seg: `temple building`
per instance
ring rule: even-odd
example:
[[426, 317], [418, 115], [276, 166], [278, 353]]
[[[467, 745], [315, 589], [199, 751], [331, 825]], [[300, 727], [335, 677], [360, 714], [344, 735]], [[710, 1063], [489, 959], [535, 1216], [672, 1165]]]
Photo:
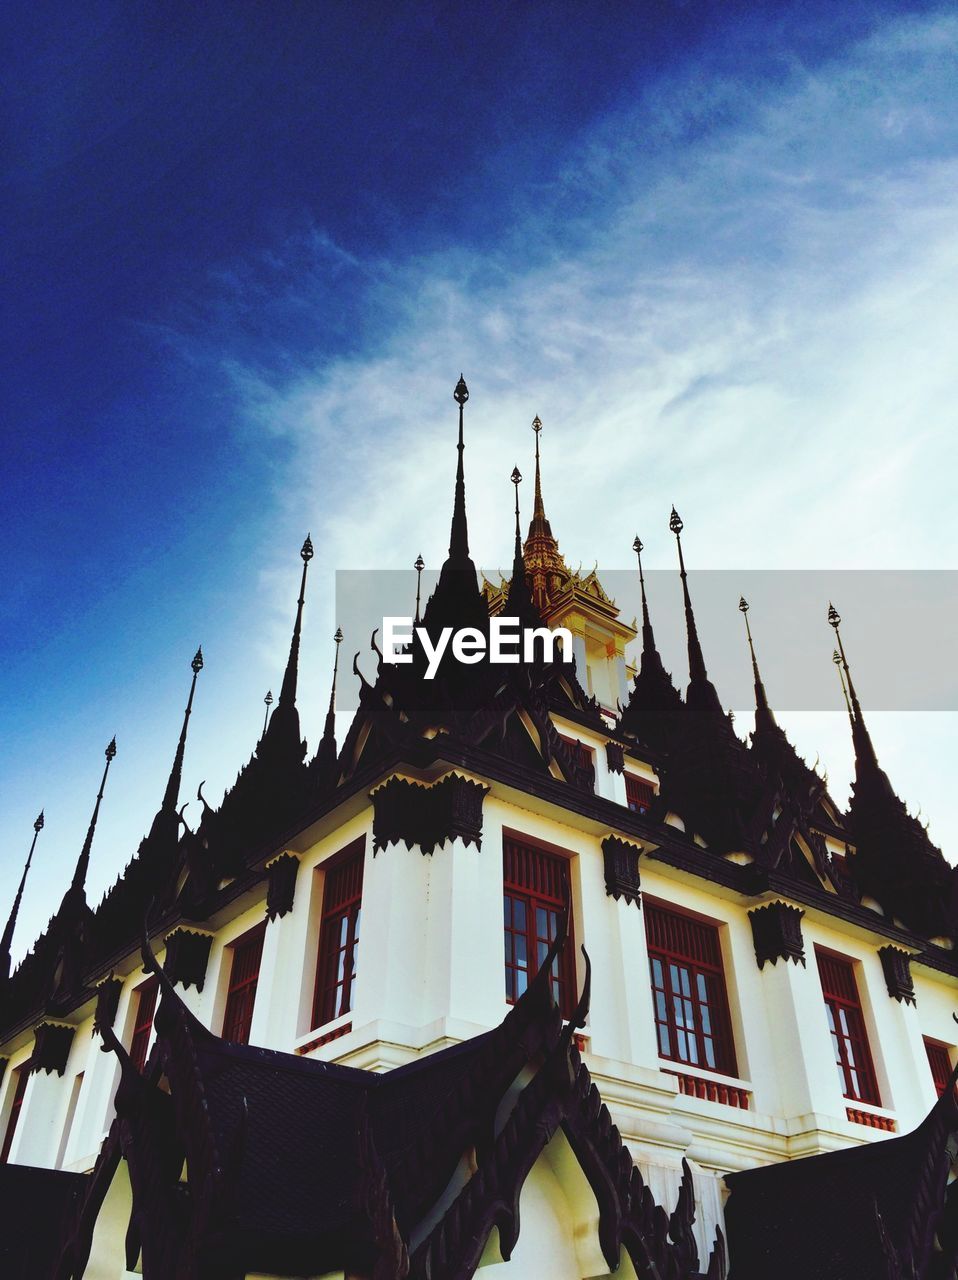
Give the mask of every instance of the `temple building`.
[[193, 657], [186, 710], [159, 806], [127, 868], [97, 906], [86, 898], [98, 813], [110, 800], [111, 741], [74, 873], [46, 930], [12, 968], [17, 913], [48, 837], [39, 816], [0, 946], [0, 1269], [2, 1280], [265, 1280], [287, 1276], [336, 1280], [600, 1280], [955, 1280], [958, 1257], [956, 1041], [958, 878], [883, 772], [862, 711], [836, 609], [827, 611], [856, 759], [852, 799], [845, 813], [777, 724], [743, 599], [742, 658], [754, 674], [755, 722], [746, 742], [723, 709], [699, 639], [678, 512], [668, 521], [679, 563], [673, 602], [686, 616], [689, 678], [682, 691], [658, 654], [637, 537], [642, 623], [628, 626], [594, 573], [570, 572], [545, 511], [536, 418], [534, 512], [523, 540], [516, 470], [512, 576], [481, 585], [469, 548], [464, 455], [467, 385], [459, 379], [457, 456], [449, 553], [419, 621], [431, 638], [446, 626], [487, 629], [494, 613], [571, 632], [574, 663], [537, 656], [509, 665], [445, 658], [431, 680], [421, 639], [412, 640], [406, 664], [384, 661], [373, 637], [374, 680], [353, 660], [359, 706], [341, 743], [335, 732], [340, 631], [322, 736], [311, 750], [301, 732], [297, 681], [313, 544], [304, 542], [290, 650], [276, 706], [232, 788], [190, 829], [180, 793], [190, 716], [201, 713], [202, 652]]

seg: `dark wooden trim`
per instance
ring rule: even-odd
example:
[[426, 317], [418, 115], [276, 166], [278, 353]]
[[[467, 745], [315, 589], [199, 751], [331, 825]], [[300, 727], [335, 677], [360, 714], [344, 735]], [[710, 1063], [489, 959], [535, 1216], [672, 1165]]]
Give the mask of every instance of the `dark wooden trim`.
[[878, 953], [881, 960], [883, 972], [889, 996], [900, 1002], [904, 1002], [915, 1006], [917, 1002], [914, 984], [911, 972], [911, 954], [890, 944], [879, 949]]
[[748, 912], [751, 925], [756, 959], [759, 969], [763, 969], [766, 962], [776, 965], [778, 958], [805, 966], [806, 962], [801, 922], [805, 912], [799, 908], [781, 901], [776, 901]]
[[293, 909], [297, 876], [299, 865], [299, 856], [293, 852], [287, 851], [270, 862], [266, 868], [267, 883], [266, 915], [269, 920], [283, 917]]

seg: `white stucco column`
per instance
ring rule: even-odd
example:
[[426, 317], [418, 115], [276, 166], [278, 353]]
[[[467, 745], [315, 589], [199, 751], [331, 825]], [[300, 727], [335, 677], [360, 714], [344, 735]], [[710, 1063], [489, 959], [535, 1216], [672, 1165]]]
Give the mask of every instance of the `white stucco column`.
[[876, 954], [862, 961], [864, 984], [870, 1001], [875, 1035], [870, 1036], [883, 1106], [897, 1113], [898, 1133], [908, 1132], [922, 1121], [936, 1101], [936, 1093], [922, 1036], [919, 1010], [915, 1004], [888, 995], [880, 956]]
[[[844, 1116], [842, 1092], [828, 1031], [821, 987], [813, 955], [804, 964], [780, 957], [775, 963], [766, 962], [761, 972], [759, 986], [764, 999], [766, 1024], [769, 1028], [775, 1074], [773, 1081], [760, 1074], [755, 1081], [755, 1110], [781, 1114], [787, 1119], [813, 1114]], [[778, 1101], [775, 1105], [774, 1093], [777, 1088]]]
[[63, 1078], [55, 1072], [32, 1070], [26, 1089], [9, 1156], [10, 1162], [46, 1168], [53, 1167], [59, 1143], [68, 1096], [69, 1085], [73, 1077], [69, 1067]]
[[[424, 925], [429, 888], [430, 858], [401, 842], [372, 853], [371, 845], [365, 861], [359, 963], [353, 1014], [353, 1027], [372, 1021], [386, 1020], [411, 1027], [421, 1025], [425, 988], [432, 978], [427, 969], [426, 929]], [[444, 856], [440, 849], [433, 856]]]

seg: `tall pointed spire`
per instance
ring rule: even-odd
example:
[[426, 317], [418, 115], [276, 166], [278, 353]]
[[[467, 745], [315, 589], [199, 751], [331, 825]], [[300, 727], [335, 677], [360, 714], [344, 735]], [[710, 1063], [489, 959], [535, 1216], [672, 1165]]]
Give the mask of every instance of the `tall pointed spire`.
[[560, 551], [544, 509], [541, 480], [540, 439], [543, 425], [538, 415], [533, 419], [532, 428], [535, 434], [535, 489], [533, 513], [524, 547], [524, 560], [530, 583], [532, 600], [540, 616], [546, 616], [551, 602], [559, 597], [570, 585], [572, 577]]
[[756, 703], [755, 728], [757, 734], [774, 730], [778, 727], [773, 713], [769, 704], [757, 661], [748, 615], [750, 606], [744, 597], [740, 597], [739, 607], [744, 619], [753, 672], [754, 686]]
[[830, 602], [827, 618], [836, 635], [840, 668], [847, 684], [847, 703], [851, 709], [852, 734], [855, 751], [855, 773], [848, 813], [848, 828], [854, 848], [852, 870], [860, 892], [877, 900], [886, 915], [929, 937], [946, 936], [958, 942], [958, 871], [948, 864], [916, 817], [910, 814], [879, 763], [864, 719], [840, 633], [841, 617]]
[[699, 639], [689, 591], [680, 534], [685, 526], [673, 505], [668, 526], [675, 536], [677, 543], [686, 620], [690, 683], [687, 694], [687, 702], [690, 708], [696, 711], [724, 715], [717, 692], [709, 679]]
[[180, 789], [189, 721], [192, 711], [197, 679], [204, 665], [202, 650], [199, 646], [191, 662], [192, 678], [181, 730], [170, 775], [168, 780], [160, 811], [175, 813]]
[[465, 502], [464, 469], [464, 406], [469, 397], [468, 388], [461, 373], [453, 394], [459, 408], [458, 419], [458, 441], [457, 448], [458, 456], [454, 500], [454, 507], [451, 525], [449, 552], [449, 562], [458, 567], [472, 566], [469, 554], [467, 521]]
[[9, 918], [0, 939], [0, 982], [9, 976], [11, 965], [11, 948], [19, 910], [39, 833], [44, 825], [44, 814], [42, 810], [34, 823], [34, 833]]
[[832, 660], [837, 670], [850, 723], [854, 726], [854, 718], [842, 667], [842, 656], [838, 649], [834, 650]]
[[535, 434], [535, 487], [533, 515], [528, 535], [531, 539], [535, 534], [549, 538], [553, 536], [549, 522], [545, 514], [541, 484], [540, 447], [540, 436], [542, 429], [541, 419], [536, 415], [533, 420], [532, 427]]
[[456, 627], [475, 626], [481, 629], [488, 625], [488, 613], [478, 586], [476, 570], [469, 552], [465, 497], [464, 468], [464, 407], [470, 394], [461, 374], [453, 394], [458, 407], [458, 457], [448, 557], [442, 565], [437, 586], [425, 609], [424, 623], [431, 631], [449, 625]]
[[301, 761], [305, 751], [305, 745], [302, 741], [296, 699], [301, 634], [307, 576], [309, 564], [315, 553], [311, 539], [308, 534], [300, 551], [303, 566], [296, 613], [289, 654], [280, 692], [275, 709], [270, 716], [267, 703], [267, 724], [257, 750], [271, 755], [275, 762], [280, 759], [295, 758], [297, 763]]
[[632, 547], [637, 557], [642, 608], [642, 647], [640, 668], [631, 691], [628, 704], [622, 713], [620, 723], [621, 730], [663, 749], [675, 727], [676, 714], [681, 711], [681, 698], [664, 666], [656, 645], [650, 617], [641, 556], [645, 546], [636, 534]]
[[647, 600], [641, 556], [644, 545], [637, 534], [633, 543], [633, 549], [637, 555], [642, 611], [643, 620], [642, 628], [643, 647], [642, 645], [643, 659], [646, 653], [652, 654], [656, 649]]
[[425, 563], [421, 554], [418, 554], [413, 566], [417, 575], [416, 602], [415, 611], [415, 625], [419, 626], [421, 615], [421, 578], [422, 572], [425, 567]]
[[93, 839], [110, 766], [117, 753], [116, 740], [114, 736], [105, 750], [106, 762], [92, 816], [75, 870], [70, 890], [78, 894], [83, 893], [89, 862]]
[[334, 664], [328, 708], [325, 724], [324, 737], [330, 737], [335, 744], [335, 710], [336, 690], [338, 671], [338, 663], [340, 647], [344, 637], [341, 629], [337, 628], [334, 637], [335, 648], [334, 659]]
[[300, 592], [298, 599], [296, 615], [288, 660], [279, 697], [279, 707], [295, 704], [298, 674], [298, 664], [307, 574], [310, 561], [315, 553], [308, 533], [300, 552], [303, 563]]
[[333, 638], [335, 645], [334, 665], [328, 706], [323, 733], [310, 766], [310, 770], [320, 789], [333, 782], [338, 753], [335, 732], [336, 694], [340, 645], [344, 639], [342, 629], [338, 627]]
[[519, 485], [523, 479], [518, 467], [514, 468], [510, 478], [515, 490], [515, 509], [514, 554], [511, 580], [503, 613], [517, 618], [526, 625], [535, 626], [542, 620], [534, 606], [527, 582], [520, 527], [519, 502]]
[[851, 704], [851, 714], [852, 734], [856, 757], [856, 770], [860, 775], [864, 770], [881, 775], [890, 789], [890, 784], [877, 762], [877, 755], [865, 722], [845, 652], [840, 632], [841, 618], [833, 604], [829, 602], [827, 618], [829, 624], [834, 630], [838, 646], [838, 650]]

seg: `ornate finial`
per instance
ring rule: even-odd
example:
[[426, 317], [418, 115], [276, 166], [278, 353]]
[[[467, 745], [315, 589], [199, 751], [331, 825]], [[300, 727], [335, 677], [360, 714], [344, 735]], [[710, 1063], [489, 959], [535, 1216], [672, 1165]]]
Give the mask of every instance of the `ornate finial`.
[[511, 477], [512, 483], [517, 487], [522, 480], [522, 476], [517, 467], [514, 467]]
[[854, 728], [854, 717], [843, 670], [843, 662], [842, 655], [837, 648], [833, 653], [833, 662], [836, 666], [839, 676], [847, 711]]
[[724, 716], [717, 692], [709, 679], [699, 638], [687, 580], [681, 537], [684, 525], [673, 504], [668, 526], [676, 538], [685, 611], [690, 682], [687, 695], [687, 701], [690, 707], [711, 715]]
[[344, 636], [341, 628], [337, 628], [337, 629], [334, 635], [334, 640], [338, 649], [338, 646], [343, 642]]
[[880, 772], [874, 747], [866, 725], [844, 648], [840, 630], [841, 618], [831, 601], [828, 606], [827, 621], [834, 630], [838, 647], [837, 651], [840, 664], [839, 673], [844, 675], [842, 682], [851, 723], [856, 759], [856, 772], [860, 773], [863, 768]]
[[117, 753], [116, 739], [114, 735], [104, 752], [106, 762], [92, 816], [76, 867], [71, 887], [75, 891], [82, 893], [89, 861], [93, 838], [107, 778], [111, 764]]
[[532, 427], [537, 436], [542, 431], [542, 422], [538, 415], [533, 418]]
[[273, 733], [289, 731], [291, 737], [295, 734], [295, 741], [299, 742], [299, 731], [298, 714], [294, 714], [298, 676], [298, 665], [307, 573], [309, 564], [314, 554], [313, 544], [308, 533], [300, 552], [303, 565], [300, 590], [289, 654], [279, 697], [279, 704], [282, 714], [278, 714]]
[[461, 407], [469, 399], [469, 392], [462, 373], [454, 391], [454, 398]]
[[421, 575], [425, 565], [422, 555], [419, 553], [413, 566], [417, 574], [415, 622], [418, 626], [420, 620], [421, 582]]
[[5, 981], [9, 975], [11, 964], [11, 947], [19, 910], [39, 833], [44, 825], [44, 814], [42, 810], [33, 824], [34, 834], [10, 915], [0, 940], [0, 981]]
[[263, 700], [266, 708], [265, 712], [263, 733], [265, 734], [270, 713], [270, 709], [274, 700], [271, 690], [268, 690]]
[[752, 665], [756, 703], [755, 727], [757, 733], [775, 729], [777, 726], [769, 704], [757, 661], [748, 615], [750, 606], [743, 595], [739, 601], [738, 607], [743, 616]]
[[189, 720], [191, 716], [198, 674], [203, 669], [204, 663], [202, 650], [199, 646], [190, 664], [193, 675], [180, 735], [162, 803], [154, 819], [149, 838], [157, 837], [163, 827], [168, 833], [172, 830], [175, 839], [176, 825], [171, 826], [173, 817], [176, 813], [184, 759]]
[[641, 555], [642, 550], [644, 550], [644, 545], [637, 534], [632, 545], [632, 549], [636, 552], [637, 556]]

